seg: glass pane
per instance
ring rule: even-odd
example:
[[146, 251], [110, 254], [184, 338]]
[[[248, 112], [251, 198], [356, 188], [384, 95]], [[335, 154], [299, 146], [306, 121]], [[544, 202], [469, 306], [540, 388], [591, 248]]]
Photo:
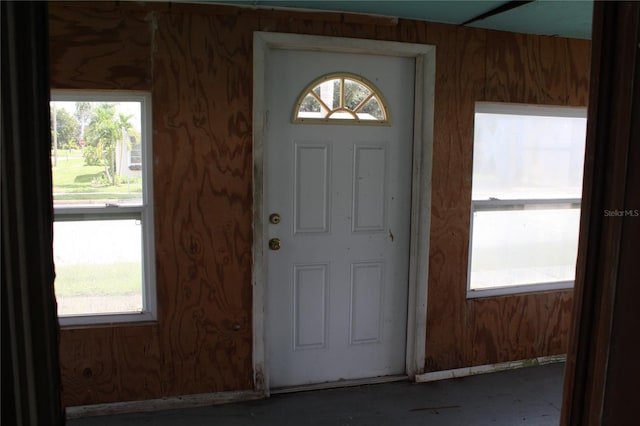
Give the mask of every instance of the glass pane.
[[586, 118], [502, 113], [485, 113], [479, 112], [475, 114], [473, 180], [472, 196], [474, 200], [486, 200], [492, 198], [507, 199], [581, 198], [581, 193], [586, 127]]
[[[338, 75], [330, 77], [325, 81], [317, 84], [310, 92], [306, 92], [301, 99], [299, 108], [295, 113], [298, 119], [323, 119], [316, 122], [321, 123], [330, 123], [334, 121], [352, 121], [359, 124], [378, 124], [376, 122], [387, 122], [386, 110], [381, 101], [380, 95], [376, 94], [370, 84], [365, 84], [355, 77]], [[299, 123], [304, 120], [293, 120]]]
[[321, 106], [317, 99], [311, 95], [307, 95], [304, 99], [300, 107], [299, 111], [302, 112], [320, 112], [321, 110]]
[[470, 289], [480, 289], [529, 284], [549, 283], [574, 280], [577, 252], [580, 209], [532, 209], [522, 210], [498, 211], [476, 211], [473, 215], [471, 271]]
[[131, 312], [141, 312], [143, 307], [142, 300], [142, 237], [140, 221], [133, 219], [120, 220], [54, 221], [54, 242], [53, 247], [56, 272], [55, 288], [59, 315], [97, 314]]
[[368, 101], [358, 114], [359, 118], [362, 120], [383, 120], [385, 119], [383, 111], [375, 96]]
[[317, 96], [331, 109], [335, 109], [339, 108], [340, 104], [340, 79], [332, 79], [321, 83], [313, 89]]
[[345, 79], [345, 107], [353, 111], [365, 98], [371, 94], [371, 91], [360, 83], [349, 79]]
[[86, 102], [54, 101], [50, 103], [52, 122], [52, 149], [51, 153], [54, 203], [56, 207], [67, 205], [102, 205], [111, 204], [142, 205], [142, 135], [141, 102]]
[[299, 108], [297, 116], [299, 118], [324, 118], [326, 114], [326, 110], [325, 112], [315, 97], [309, 94], [304, 99]]
[[341, 79], [333, 79], [335, 80], [331, 80], [332, 88], [331, 92], [333, 96], [332, 100], [332, 104], [327, 104], [333, 108], [331, 109], [339, 109], [341, 106]]

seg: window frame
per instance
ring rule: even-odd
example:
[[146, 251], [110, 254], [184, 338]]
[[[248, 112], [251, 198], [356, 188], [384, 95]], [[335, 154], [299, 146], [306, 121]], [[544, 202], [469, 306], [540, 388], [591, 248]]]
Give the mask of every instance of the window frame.
[[[543, 208], [553, 206], [557, 209], [581, 209], [581, 198], [562, 198], [500, 199], [474, 200], [472, 191], [470, 211], [470, 224], [467, 273], [466, 296], [469, 299], [537, 292], [573, 289], [575, 280], [561, 281], [541, 283], [507, 285], [476, 289], [471, 288], [474, 216], [475, 212], [523, 210], [527, 207]], [[587, 118], [587, 107], [554, 106], [542, 105], [484, 102], [476, 102], [474, 116], [478, 113], [515, 114], [575, 118]], [[473, 154], [475, 154], [475, 134]], [[472, 189], [473, 185], [473, 168], [472, 170]]]
[[52, 89], [50, 98], [51, 102], [63, 101], [76, 102], [140, 102], [141, 133], [140, 137], [142, 168], [142, 204], [133, 206], [129, 205], [123, 206], [112, 205], [98, 206], [55, 206], [55, 200], [53, 205], [54, 221], [118, 220], [136, 219], [141, 221], [142, 251], [141, 255], [142, 271], [142, 312], [126, 312], [67, 315], [58, 315], [58, 321], [62, 327], [77, 326], [106, 325], [105, 324], [152, 322], [157, 320], [156, 274], [153, 190], [152, 101], [150, 92], [136, 91], [65, 90]]
[[[334, 72], [320, 76], [304, 87], [296, 100], [292, 114], [291, 122], [294, 124], [314, 124], [379, 126], [383, 126], [388, 127], [392, 125], [390, 108], [383, 94], [375, 84], [364, 77], [360, 75], [348, 72]], [[340, 97], [341, 103], [340, 107], [331, 109], [325, 104], [314, 94], [313, 89], [323, 83], [333, 80], [341, 80], [341, 92]], [[358, 83], [372, 92], [366, 101], [362, 101], [354, 111], [344, 106], [344, 100], [345, 80], [350, 80]], [[307, 117], [299, 117], [300, 107], [307, 95], [311, 95], [327, 109], [327, 115], [321, 118]], [[357, 110], [365, 105], [372, 98], [376, 98], [384, 115], [383, 119], [368, 120], [357, 117]], [[354, 117], [350, 119], [341, 119], [332, 117], [333, 114], [342, 111], [347, 111]]]

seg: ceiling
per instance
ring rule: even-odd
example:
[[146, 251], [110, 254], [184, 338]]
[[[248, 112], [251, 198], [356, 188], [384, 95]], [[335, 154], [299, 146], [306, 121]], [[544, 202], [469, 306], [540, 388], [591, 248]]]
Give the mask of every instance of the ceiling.
[[501, 8], [516, 7], [467, 24], [472, 27], [524, 33], [587, 39], [591, 39], [591, 31], [593, 0], [541, 0], [529, 1], [461, 0], [325, 0], [291, 0], [287, 1], [275, 0], [232, 0], [222, 1], [208, 0], [208, 2], [223, 3], [259, 7], [280, 7], [313, 10], [348, 12], [381, 15], [459, 25]]

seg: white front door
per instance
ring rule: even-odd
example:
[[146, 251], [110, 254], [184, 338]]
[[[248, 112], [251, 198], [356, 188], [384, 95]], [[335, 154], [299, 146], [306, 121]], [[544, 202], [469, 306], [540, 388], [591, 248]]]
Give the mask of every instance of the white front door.
[[[272, 388], [401, 374], [405, 374], [405, 362], [409, 265], [415, 58], [273, 49], [267, 57], [265, 66], [267, 125], [264, 147], [266, 189], [264, 216], [265, 241], [279, 239], [280, 249], [266, 249], [265, 322], [267, 366]], [[391, 125], [292, 123], [292, 116], [298, 96], [307, 85], [322, 76], [341, 71], [361, 76], [373, 83], [385, 98], [389, 108]], [[279, 214], [279, 221], [268, 219], [273, 214]]]

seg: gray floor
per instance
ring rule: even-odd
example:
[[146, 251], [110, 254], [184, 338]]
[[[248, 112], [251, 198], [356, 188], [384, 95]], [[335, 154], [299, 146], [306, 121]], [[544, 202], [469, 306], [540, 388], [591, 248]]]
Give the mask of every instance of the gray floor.
[[542, 426], [559, 424], [562, 390], [564, 363], [553, 364], [429, 383], [416, 384], [401, 382], [337, 389], [276, 395], [264, 400], [190, 409], [171, 410], [158, 412], [87, 418], [68, 421], [68, 426], [104, 426], [108, 425], [129, 426], [147, 425], [162, 426], [184, 425], [188, 426], [213, 425], [227, 425], [234, 426], [255, 425], [278, 426], [291, 425], [382, 426], [387, 425], [400, 426], [423, 425], [445, 426], [490, 425], [527, 425]]

